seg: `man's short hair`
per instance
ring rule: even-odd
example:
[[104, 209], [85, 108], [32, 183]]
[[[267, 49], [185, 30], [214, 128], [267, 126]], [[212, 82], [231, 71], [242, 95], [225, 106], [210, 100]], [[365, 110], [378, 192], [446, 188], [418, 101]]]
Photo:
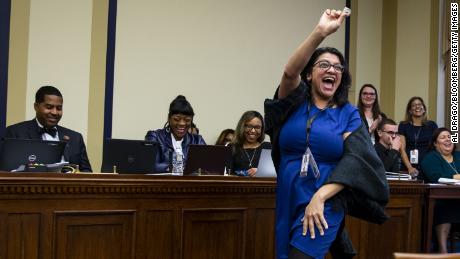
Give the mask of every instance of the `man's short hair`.
[[388, 118], [384, 118], [378, 125], [377, 129], [382, 131], [385, 125], [397, 125], [397, 123], [393, 120]]
[[35, 103], [39, 103], [44, 102], [44, 99], [45, 95], [53, 95], [58, 96], [62, 98], [62, 95], [60, 91], [56, 88], [52, 86], [41, 86], [37, 91], [35, 95]]

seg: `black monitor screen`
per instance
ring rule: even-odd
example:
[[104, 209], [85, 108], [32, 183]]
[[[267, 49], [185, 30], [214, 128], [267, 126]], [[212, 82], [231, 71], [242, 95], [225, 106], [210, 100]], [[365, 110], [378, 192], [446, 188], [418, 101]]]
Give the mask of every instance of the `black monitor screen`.
[[35, 140], [27, 139], [11, 139], [7, 138], [2, 140], [2, 149], [0, 153], [0, 170], [9, 171], [16, 169], [21, 165], [32, 164], [30, 163], [51, 164], [60, 162], [62, 158], [66, 144], [66, 142], [56, 141], [49, 141], [34, 139]]
[[231, 148], [227, 146], [217, 145], [190, 145], [189, 147], [187, 160], [185, 166], [184, 175], [192, 175], [196, 174], [209, 175], [224, 175], [225, 171], [230, 167], [232, 159], [232, 152]]
[[158, 148], [158, 143], [150, 141], [117, 139], [107, 139], [104, 141], [103, 154], [103, 161], [101, 171], [104, 172], [114, 172], [114, 166], [116, 166], [116, 173], [128, 173], [139, 174], [154, 173], [154, 165]]

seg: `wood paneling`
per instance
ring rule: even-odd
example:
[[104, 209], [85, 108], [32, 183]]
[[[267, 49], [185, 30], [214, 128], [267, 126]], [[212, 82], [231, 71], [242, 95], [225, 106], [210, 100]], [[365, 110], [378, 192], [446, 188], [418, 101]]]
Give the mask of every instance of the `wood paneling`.
[[201, 210], [184, 210], [183, 215], [183, 233], [182, 237], [183, 251], [182, 258], [187, 259], [212, 259], [216, 258], [223, 259], [239, 259], [244, 258], [244, 247], [247, 242], [246, 237], [246, 228], [245, 224], [246, 220], [245, 214], [245, 210], [241, 209], [205, 209]]
[[144, 237], [145, 243], [145, 247], [139, 247], [138, 252], [145, 251], [145, 257], [149, 259], [175, 258], [179, 258], [179, 253], [181, 250], [181, 243], [173, 241], [180, 239], [180, 226], [174, 223], [180, 221], [180, 220], [178, 211], [149, 211], [146, 215], [145, 233]]
[[40, 214], [27, 214], [13, 213], [7, 215], [6, 222], [6, 229], [5, 233], [7, 237], [6, 244], [7, 244], [5, 256], [1, 258], [16, 259], [31, 259], [38, 258], [39, 246]]
[[[248, 259], [266, 259], [275, 258], [275, 197], [276, 183], [274, 179], [212, 176], [184, 177], [138, 175], [65, 174], [14, 174], [0, 173], [0, 259], [62, 259], [96, 258], [101, 259], [187, 259], [191, 258]], [[414, 183], [391, 183], [391, 198], [386, 211], [391, 217], [385, 224], [377, 225], [347, 217], [346, 225], [358, 254], [357, 258], [390, 258], [394, 251], [421, 252], [423, 206], [426, 185]]]
[[[238, 177], [204, 176], [196, 177], [187, 177], [99, 174], [80, 175], [48, 174], [12, 174], [0, 173], [0, 242], [0, 259], [22, 258], [47, 259], [106, 259], [150, 259], [229, 258], [233, 259], [254, 258], [274, 258], [274, 233], [275, 183], [273, 179], [253, 179]], [[25, 250], [31, 257], [23, 257]], [[266, 244], [255, 244], [263, 239]], [[29, 229], [26, 233], [20, 229]]]
[[275, 214], [274, 210], [264, 209], [258, 209], [256, 212], [256, 221], [251, 225], [255, 228], [254, 234], [256, 249], [253, 250], [257, 253], [252, 256], [248, 256], [248, 258], [270, 258], [271, 255], [275, 254], [275, 248], [273, 240], [275, 240], [275, 228], [270, 226], [275, 226]]
[[100, 212], [73, 212], [60, 212], [56, 213], [55, 235], [53, 239], [56, 246], [55, 258], [78, 259], [96, 258], [101, 259], [125, 259], [134, 258], [133, 249], [135, 233], [133, 228], [135, 212], [106, 211]]

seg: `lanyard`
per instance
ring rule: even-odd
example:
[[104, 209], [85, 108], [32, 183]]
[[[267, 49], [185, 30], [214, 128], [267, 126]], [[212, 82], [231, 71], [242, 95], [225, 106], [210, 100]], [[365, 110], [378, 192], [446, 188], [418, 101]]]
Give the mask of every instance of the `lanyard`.
[[[416, 134], [415, 132], [414, 135], [414, 142], [415, 140], [414, 146], [415, 150], [417, 148], [417, 144], [421, 131], [423, 127], [423, 123], [422, 125]], [[415, 128], [415, 125], [414, 126]]]
[[309, 118], [311, 109], [311, 103], [308, 104], [307, 117], [305, 117], [310, 119], [307, 120], [306, 127], [306, 139], [307, 149], [310, 145], [309, 139], [312, 126], [312, 125], [314, 121], [317, 117], [319, 115], [324, 111], [331, 107], [332, 106], [330, 103], [325, 107], [321, 109], [310, 118]]

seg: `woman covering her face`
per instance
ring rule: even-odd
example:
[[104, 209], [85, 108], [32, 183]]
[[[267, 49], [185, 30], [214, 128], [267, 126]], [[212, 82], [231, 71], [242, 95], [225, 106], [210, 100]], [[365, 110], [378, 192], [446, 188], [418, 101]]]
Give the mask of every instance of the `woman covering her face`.
[[238, 122], [235, 132], [235, 137], [232, 143], [233, 155], [233, 170], [237, 175], [244, 176], [255, 176], [257, 172], [257, 169], [262, 149], [270, 149], [271, 145], [267, 142], [263, 142], [265, 137], [264, 128], [264, 121], [262, 115], [256, 111], [247, 111], [242, 116]]
[[428, 146], [434, 130], [438, 128], [437, 124], [433, 121], [427, 119], [426, 111], [427, 111], [426, 105], [421, 97], [412, 97], [408, 102], [406, 107], [405, 120], [400, 123], [398, 130], [401, 141], [401, 154], [403, 169], [406, 169], [413, 176], [418, 176], [420, 169], [420, 164], [428, 150]]
[[380, 108], [378, 100], [378, 94], [376, 88], [371, 84], [364, 84], [361, 88], [359, 92], [359, 98], [357, 106], [361, 117], [370, 134], [373, 144], [378, 143], [379, 141], [379, 136], [377, 132], [377, 128], [382, 119], [386, 118], [386, 115], [380, 111]]
[[171, 159], [173, 152], [179, 153], [183, 155], [184, 163], [185, 164], [187, 157], [188, 148], [190, 144], [197, 144], [204, 145], [206, 144], [201, 135], [189, 133], [189, 130], [193, 122], [194, 112], [192, 107], [185, 97], [179, 94], [171, 103], [169, 108], [168, 119], [165, 125], [162, 129], [148, 131], [144, 139], [160, 143], [160, 149], [157, 153], [157, 157], [155, 163], [155, 168], [156, 172], [168, 172], [171, 164]]
[[[316, 27], [298, 48], [294, 52], [286, 65], [274, 100], [265, 100], [265, 113], [266, 131], [272, 142], [272, 155], [277, 174], [276, 231], [276, 244], [277, 258], [324, 258], [335, 238], [341, 236], [343, 219], [345, 215], [344, 204], [338, 201], [352, 201], [346, 194], [351, 189], [360, 189], [360, 202], [367, 203], [359, 206], [366, 209], [371, 207], [382, 213], [361, 215], [381, 223], [384, 219], [383, 207], [388, 200], [388, 187], [383, 166], [372, 145], [367, 129], [363, 126], [358, 110], [348, 102], [348, 92], [351, 82], [351, 77], [344, 57], [337, 49], [328, 47], [316, 48], [327, 36], [337, 31], [349, 13], [328, 9], [322, 15]], [[335, 258], [351, 258], [349, 251], [331, 251]], [[345, 148], [344, 143], [345, 137], [350, 145]], [[365, 166], [362, 161], [372, 164], [370, 168]]]
[[[423, 170], [422, 173], [430, 183], [437, 183], [440, 178], [459, 178], [460, 162], [460, 152], [455, 151], [455, 146], [451, 140], [451, 132], [445, 128], [439, 128], [434, 131], [430, 144], [429, 151], [424, 158], [421, 164]], [[460, 223], [460, 202], [457, 200], [437, 200], [436, 203], [434, 213], [434, 223], [440, 253], [447, 253], [447, 238], [449, 234], [452, 223]]]

